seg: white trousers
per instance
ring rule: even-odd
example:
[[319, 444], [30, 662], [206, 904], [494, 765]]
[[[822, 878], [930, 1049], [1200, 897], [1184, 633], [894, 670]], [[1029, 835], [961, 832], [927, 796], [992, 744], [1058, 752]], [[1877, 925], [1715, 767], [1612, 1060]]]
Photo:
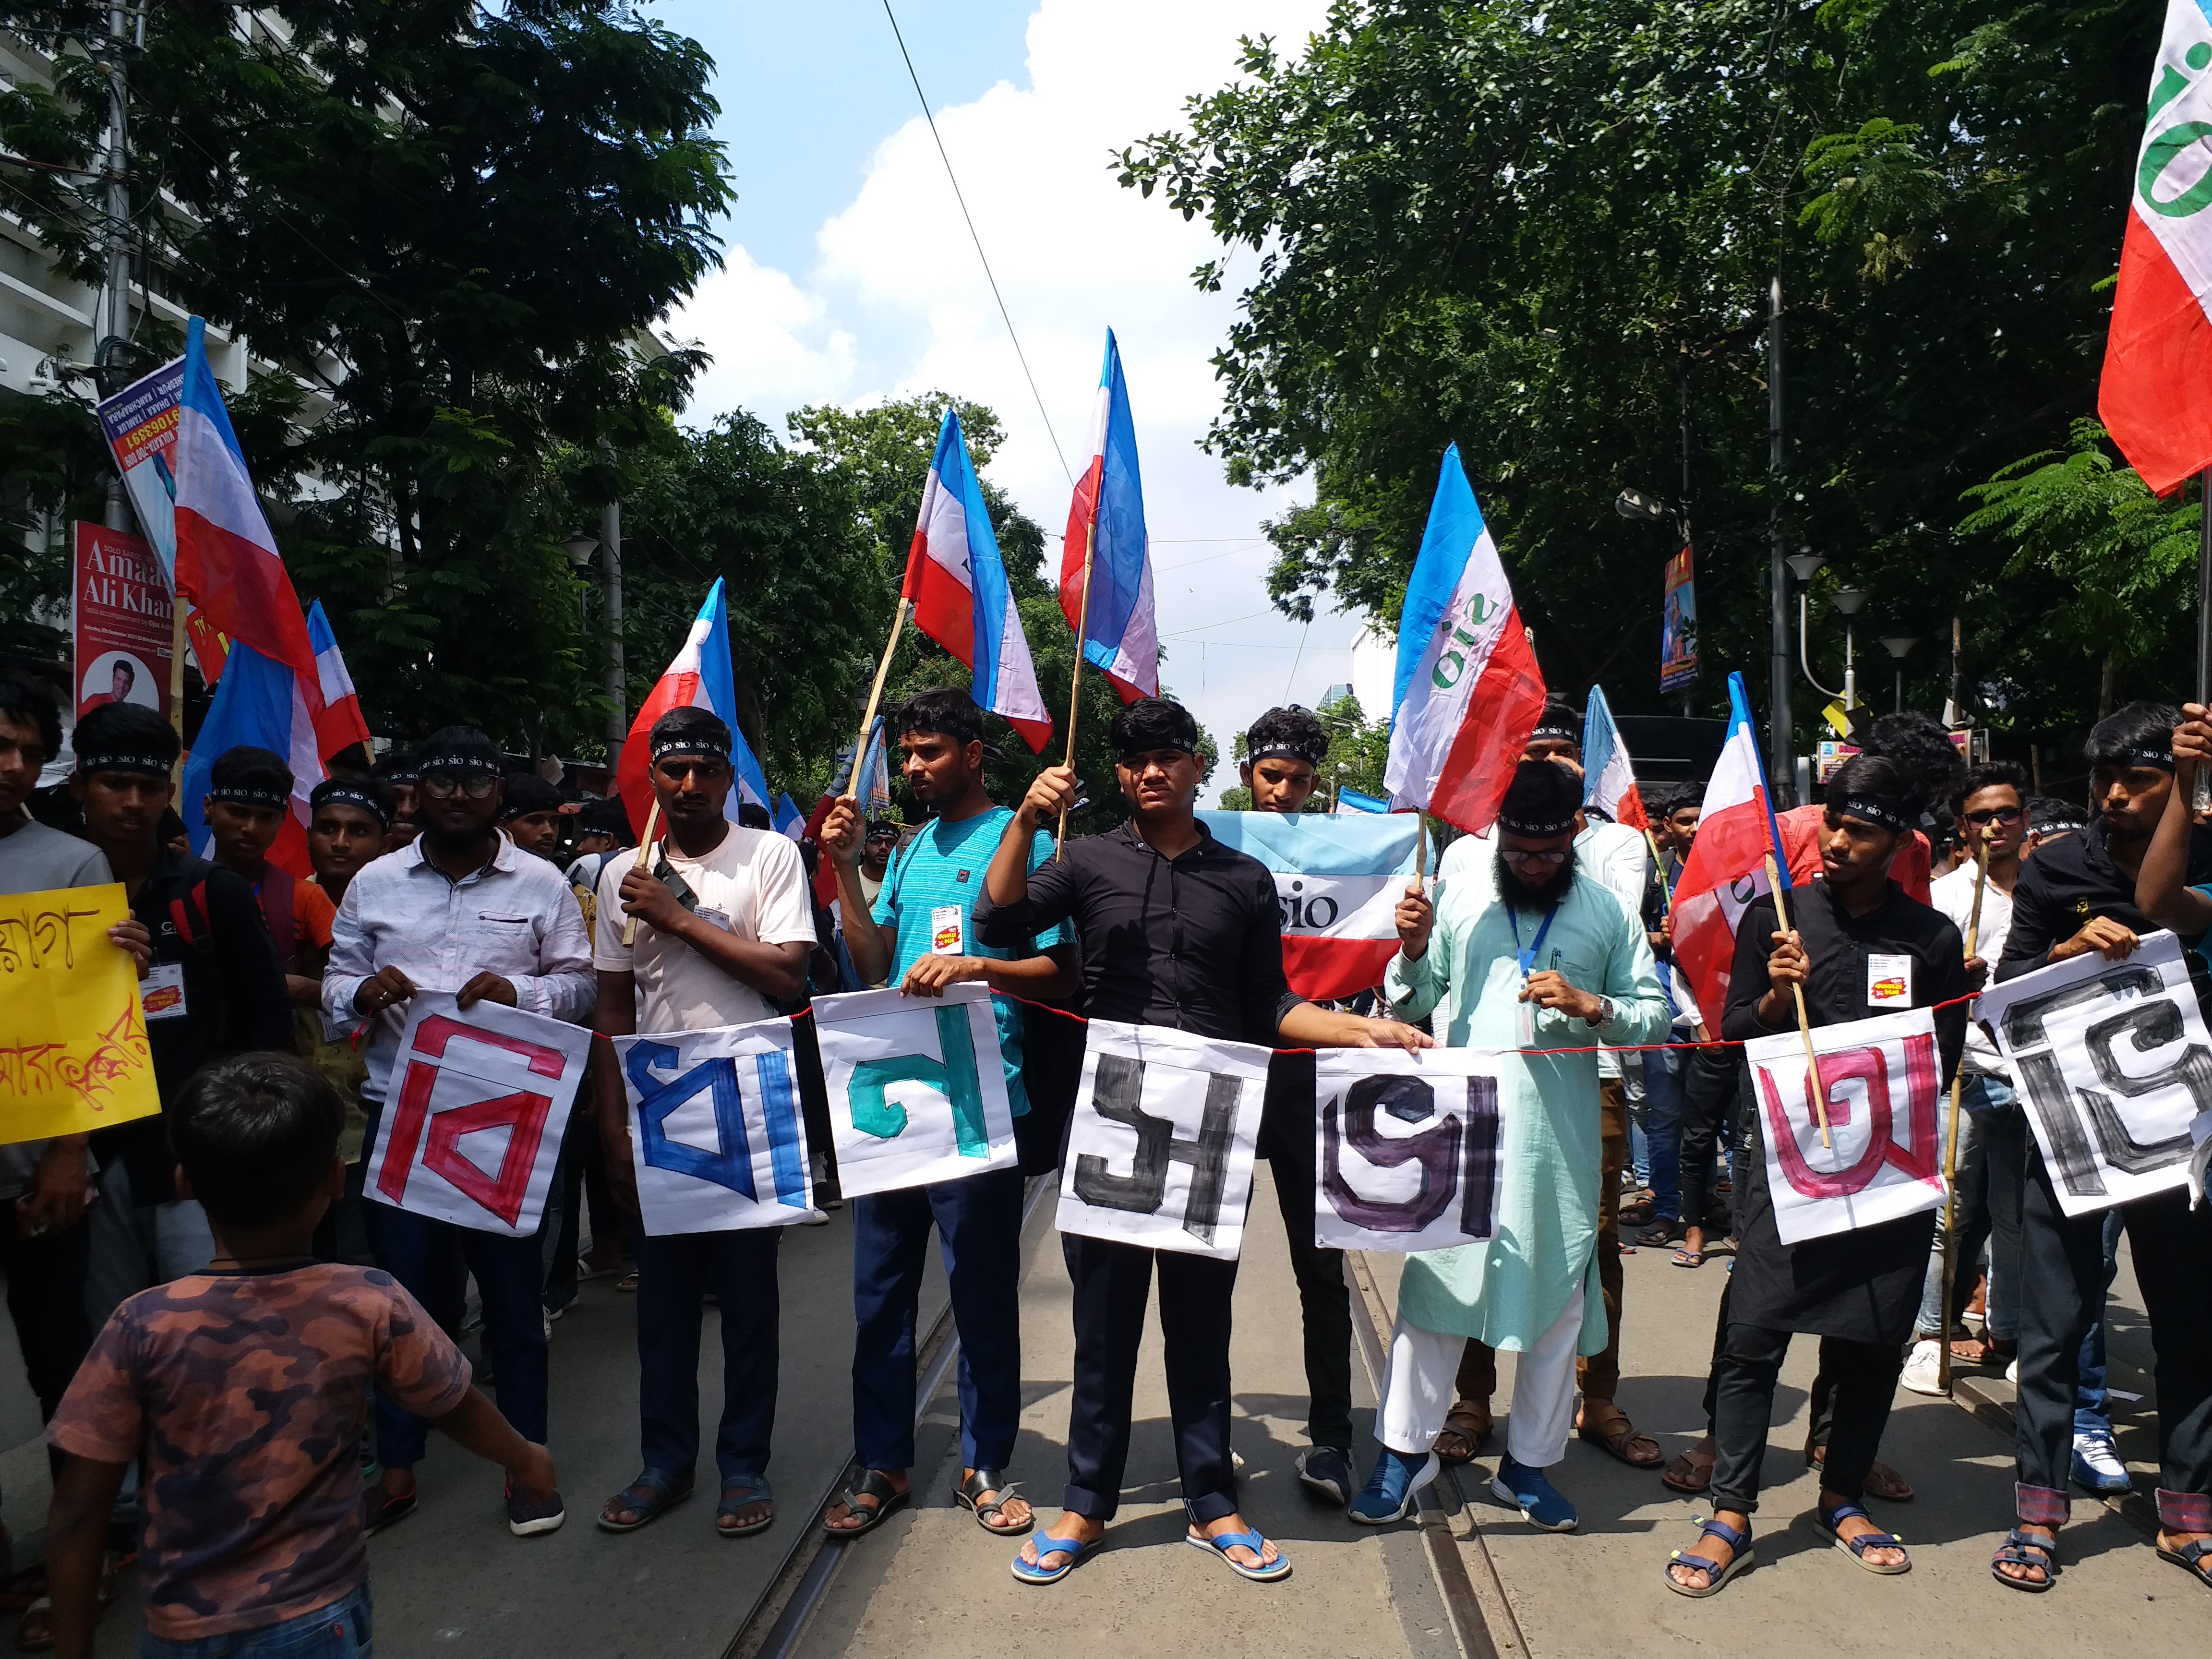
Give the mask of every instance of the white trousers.
[[[1583, 1316], [1583, 1297], [1571, 1295], [1567, 1309], [1529, 1350], [1516, 1354], [1512, 1401], [1507, 1427], [1507, 1451], [1516, 1462], [1532, 1468], [1545, 1468], [1562, 1461], [1573, 1423], [1576, 1388], [1576, 1352]], [[1455, 1381], [1468, 1339], [1430, 1332], [1411, 1324], [1401, 1314], [1395, 1326], [1383, 1382], [1377, 1437], [1391, 1450], [1414, 1455], [1425, 1454], [1443, 1427], [1455, 1393]]]

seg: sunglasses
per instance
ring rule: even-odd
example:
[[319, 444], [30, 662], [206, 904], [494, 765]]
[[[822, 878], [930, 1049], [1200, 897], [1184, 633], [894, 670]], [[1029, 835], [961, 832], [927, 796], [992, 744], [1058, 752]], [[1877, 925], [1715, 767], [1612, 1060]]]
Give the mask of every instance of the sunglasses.
[[1569, 851], [1562, 849], [1545, 850], [1528, 850], [1501, 848], [1500, 856], [1510, 863], [1554, 867], [1564, 862], [1569, 855]]
[[2014, 806], [1966, 812], [1963, 815], [1966, 823], [1978, 827], [1984, 827], [1993, 823], [2010, 826], [2021, 821], [2024, 816], [2024, 808]]
[[442, 773], [427, 773], [421, 777], [417, 787], [430, 798], [439, 799], [449, 799], [458, 792], [474, 800], [486, 799], [498, 786], [500, 780], [486, 774], [475, 773], [461, 775]]

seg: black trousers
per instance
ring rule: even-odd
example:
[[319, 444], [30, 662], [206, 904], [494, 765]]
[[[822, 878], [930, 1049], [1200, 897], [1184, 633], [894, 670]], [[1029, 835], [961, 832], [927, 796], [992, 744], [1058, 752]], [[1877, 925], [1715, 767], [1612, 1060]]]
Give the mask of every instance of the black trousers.
[[1301, 1303], [1304, 1364], [1309, 1389], [1308, 1442], [1348, 1450], [1352, 1444], [1352, 1310], [1342, 1251], [1315, 1244], [1315, 1206], [1316, 1200], [1315, 1057], [1311, 1053], [1277, 1054], [1271, 1061], [1263, 1115], [1257, 1139], [1257, 1153], [1269, 1161]]
[[[1837, 1338], [1824, 1336], [1820, 1339], [1818, 1369], [1808, 1395], [1809, 1426], [1808, 1448], [1828, 1446], [1834, 1425], [1838, 1376], [1849, 1370], [1851, 1362], [1847, 1350], [1855, 1346]], [[1733, 1283], [1724, 1284], [1717, 1314], [1712, 1355], [1704, 1396], [1704, 1409], [1709, 1433], [1717, 1433], [1717, 1397], [1730, 1323], [1729, 1293]]]
[[1111, 1519], [1118, 1507], [1129, 1445], [1134, 1376], [1155, 1265], [1158, 1268], [1166, 1378], [1178, 1468], [1187, 1510], [1194, 1522], [1205, 1523], [1233, 1513], [1237, 1506], [1230, 1439], [1231, 1308], [1237, 1263], [1177, 1252], [1160, 1251], [1072, 1234], [1063, 1236], [1063, 1254], [1072, 1279], [1075, 1348], [1064, 1509], [1103, 1522]]
[[[2059, 1205], [2038, 1146], [2027, 1145], [2021, 1212], [2016, 1458], [2019, 1484], [2063, 1494], [2069, 1480], [2081, 1348], [2088, 1328], [2103, 1309], [2105, 1285], [2101, 1249], [2102, 1212], [2067, 1218]], [[2186, 1190], [2172, 1190], [2122, 1206], [2136, 1279], [2151, 1325], [2158, 1416], [2161, 1514], [2175, 1509], [2166, 1496], [2212, 1493], [2212, 1297], [2207, 1293], [2203, 1273], [2212, 1257], [2212, 1210], [2191, 1211]]]
[[1701, 1046], [1691, 1051], [1686, 1079], [1680, 1154], [1680, 1219], [1687, 1224], [1703, 1227], [1707, 1221], [1711, 1194], [1720, 1175], [1726, 1173], [1734, 1139], [1739, 1069], [1735, 1049]]
[[[1715, 1510], [1755, 1513], [1778, 1372], [1794, 1334], [1730, 1321], [1726, 1327], [1714, 1374], [1714, 1428], [1718, 1450], [1708, 1499]], [[1820, 1485], [1855, 1503], [1863, 1501], [1864, 1480], [1875, 1459], [1889, 1413], [1903, 1355], [1893, 1346], [1830, 1338], [1821, 1340], [1822, 1370], [1832, 1386], [1832, 1424]]]
[[19, 1236], [16, 1221], [17, 1200], [0, 1200], [0, 1271], [7, 1280], [7, 1304], [24, 1359], [27, 1383], [40, 1403], [42, 1421], [49, 1421], [91, 1345], [93, 1334], [86, 1307], [86, 1281], [92, 1231], [84, 1220], [67, 1229], [33, 1238]]

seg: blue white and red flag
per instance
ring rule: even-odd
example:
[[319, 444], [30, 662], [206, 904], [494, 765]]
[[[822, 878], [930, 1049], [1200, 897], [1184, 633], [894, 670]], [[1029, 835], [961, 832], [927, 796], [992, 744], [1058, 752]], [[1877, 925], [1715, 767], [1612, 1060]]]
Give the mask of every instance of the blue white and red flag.
[[770, 798], [763, 771], [746, 742], [738, 721], [723, 578], [716, 578], [682, 645], [634, 719], [617, 764], [617, 786], [636, 833], [642, 836], [653, 799], [648, 775], [650, 729], [661, 715], [677, 708], [699, 707], [718, 714], [730, 728], [737, 781], [726, 803], [726, 817], [735, 823], [743, 801], [769, 808]]
[[[1730, 728], [1705, 793], [1695, 842], [1674, 890], [1672, 951], [1674, 963], [1690, 979], [1698, 1006], [1716, 1018], [1726, 1003], [1739, 920], [1747, 905], [1770, 888], [1765, 862], [1779, 843], [1758, 742], [1741, 674], [1729, 675]], [[1787, 863], [1779, 866], [1784, 887], [1791, 884]]]
[[234, 641], [181, 776], [178, 808], [186, 827], [188, 845], [200, 856], [211, 856], [211, 836], [202, 810], [215, 762], [234, 747], [250, 744], [271, 750], [285, 760], [295, 778], [288, 816], [267, 855], [270, 860], [300, 880], [312, 877], [306, 833], [311, 815], [308, 798], [325, 775], [316, 725], [301, 675], [243, 641]]
[[314, 653], [321, 706], [314, 719], [321, 756], [325, 759], [352, 744], [369, 742], [370, 735], [355, 686], [319, 599], [311, 603], [307, 618], [309, 640]]
[[973, 671], [972, 696], [977, 706], [1006, 717], [1034, 752], [1042, 753], [1053, 728], [1038, 688], [1033, 663], [976, 474], [969, 456], [957, 413], [949, 406], [944, 412], [937, 447], [928, 474], [902, 588], [921, 630]]
[[[1105, 672], [1124, 702], [1158, 695], [1158, 635], [1138, 454], [1127, 392], [1115, 337], [1109, 329], [1095, 409], [1091, 459], [1075, 488], [1063, 544], [1060, 592], [1062, 611], [1079, 635], [1085, 659]], [[1091, 575], [1087, 615], [1084, 603], [1086, 557]]]
[[1474, 835], [1488, 831], [1544, 703], [1545, 686], [1496, 548], [1454, 444], [1444, 453], [1438, 484], [1401, 613], [1393, 699], [1394, 714], [1385, 781], [1396, 807], [1422, 809]]
[[1583, 750], [1585, 770], [1585, 803], [1598, 807], [1612, 821], [1642, 831], [1649, 829], [1649, 818], [1636, 783], [1632, 759], [1613, 721], [1602, 688], [1593, 684], [1586, 704]]
[[1419, 827], [1412, 813], [1295, 814], [1209, 811], [1197, 815], [1222, 844], [1255, 857], [1273, 872], [1277, 887], [1285, 975], [1294, 994], [1314, 1000], [1340, 1000], [1381, 984], [1388, 963], [1399, 949], [1395, 908], [1414, 872]]

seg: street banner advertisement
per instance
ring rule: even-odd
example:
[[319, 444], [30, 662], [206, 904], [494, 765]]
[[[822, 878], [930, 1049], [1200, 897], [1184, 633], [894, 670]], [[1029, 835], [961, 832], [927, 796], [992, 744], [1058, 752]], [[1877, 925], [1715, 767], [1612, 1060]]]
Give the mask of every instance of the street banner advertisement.
[[653, 1236], [747, 1229], [803, 1222], [815, 1213], [798, 1091], [792, 1023], [781, 1018], [690, 1032], [614, 1037], [631, 1114], [632, 1158], [644, 1231]]
[[1698, 628], [1692, 549], [1686, 544], [1667, 562], [1662, 592], [1661, 690], [1672, 691], [1688, 686], [1697, 678], [1698, 669]]
[[1395, 1252], [1428, 1251], [1490, 1239], [1495, 1235], [1502, 1183], [1502, 1125], [1498, 1054], [1476, 1049], [1324, 1049], [1316, 1055], [1316, 1168], [1319, 1172], [1315, 1243], [1324, 1248]]
[[1209, 1039], [1164, 1027], [1129, 1025], [1092, 1019], [1070, 1128], [1057, 1216], [1059, 1231], [1156, 1249], [1234, 1261], [1240, 1251], [1271, 1051], [1265, 1048]]
[[180, 356], [97, 405], [97, 414], [132, 507], [158, 561], [164, 586], [173, 593], [176, 557], [174, 454], [185, 363]]
[[2134, 954], [2117, 963], [2091, 952], [1994, 986], [1983, 994], [1975, 1010], [2010, 1066], [2061, 1208], [2070, 1217], [2190, 1185], [2192, 1154], [2212, 1138], [2212, 1047], [2191, 983], [2183, 948], [2174, 933], [2160, 932], [2145, 937]]
[[891, 989], [817, 998], [813, 1006], [842, 1189], [849, 1197], [921, 1186], [1017, 1165], [1018, 1158], [992, 997], [988, 985], [971, 981], [949, 986], [939, 999], [914, 998]]
[[132, 702], [168, 717], [173, 640], [173, 601], [167, 581], [145, 539], [82, 520], [75, 522], [71, 629], [74, 641], [74, 719], [113, 702]]
[[[155, 1114], [160, 1109], [134, 958], [107, 939], [107, 929], [130, 918], [125, 887], [112, 884], [21, 894], [0, 898], [0, 1145], [79, 1133]], [[156, 970], [156, 980], [176, 979], [172, 1012], [182, 1016], [181, 969]]]
[[1802, 1035], [1796, 1030], [1756, 1039], [1745, 1045], [1757, 1109], [1760, 1111], [1769, 1193], [1781, 1242], [1789, 1244], [1866, 1227], [1936, 1209], [1943, 1203], [1940, 1063], [1932, 1010], [1923, 1007], [1813, 1030], [1832, 1145], [1824, 1147], [1810, 1090]]
[[462, 1011], [451, 994], [420, 993], [412, 998], [368, 1161], [367, 1195], [392, 1206], [476, 1231], [524, 1238], [536, 1234], [542, 1219], [563, 1135], [589, 1054], [591, 1030], [487, 1000]]
[[1258, 859], [1273, 875], [1277, 890], [1285, 975], [1292, 992], [1312, 1001], [1347, 999], [1381, 984], [1384, 970], [1399, 949], [1395, 908], [1414, 872], [1419, 828], [1413, 813], [1324, 815], [1206, 811], [1197, 815], [1221, 844]]

